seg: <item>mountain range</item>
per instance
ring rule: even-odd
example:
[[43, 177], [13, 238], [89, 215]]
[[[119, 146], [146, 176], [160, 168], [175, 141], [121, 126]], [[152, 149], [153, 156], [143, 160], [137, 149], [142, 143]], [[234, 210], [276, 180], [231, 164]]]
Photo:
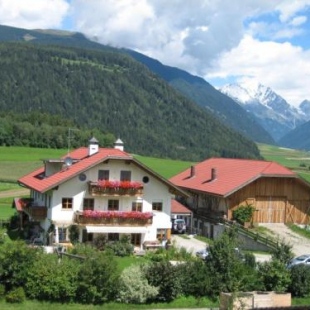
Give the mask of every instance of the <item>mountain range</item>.
[[250, 81], [240, 84], [229, 84], [219, 89], [223, 93], [229, 96], [238, 103], [246, 110], [255, 116], [258, 121], [272, 136], [277, 143], [290, 132], [299, 126], [310, 120], [310, 102], [306, 100], [297, 108], [289, 104], [286, 100], [276, 93], [270, 88], [263, 85], [257, 82]]

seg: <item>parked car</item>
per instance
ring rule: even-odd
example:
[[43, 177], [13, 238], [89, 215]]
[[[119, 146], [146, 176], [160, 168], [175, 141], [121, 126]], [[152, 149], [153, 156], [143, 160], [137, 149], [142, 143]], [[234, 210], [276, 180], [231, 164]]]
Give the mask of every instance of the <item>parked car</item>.
[[179, 233], [184, 234], [186, 231], [186, 224], [184, 220], [185, 219], [172, 219], [172, 233]]
[[290, 268], [296, 265], [302, 264], [307, 265], [309, 265], [310, 267], [310, 254], [303, 254], [305, 255], [301, 255], [296, 257], [291, 260], [290, 261], [287, 265], [288, 268]]
[[206, 258], [209, 254], [208, 249], [202, 249], [196, 252], [196, 256], [202, 259], [206, 259]]

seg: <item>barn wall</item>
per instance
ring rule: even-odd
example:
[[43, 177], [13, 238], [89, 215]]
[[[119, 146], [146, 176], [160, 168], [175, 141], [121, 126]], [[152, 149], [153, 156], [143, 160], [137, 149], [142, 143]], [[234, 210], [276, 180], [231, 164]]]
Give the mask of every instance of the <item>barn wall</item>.
[[290, 178], [275, 178], [261, 178], [244, 187], [230, 196], [227, 200], [229, 207], [228, 214], [228, 218], [232, 220], [232, 213], [238, 206], [252, 204], [256, 209], [253, 218], [253, 222], [289, 222], [301, 224], [309, 224], [310, 204], [310, 188], [298, 180]]

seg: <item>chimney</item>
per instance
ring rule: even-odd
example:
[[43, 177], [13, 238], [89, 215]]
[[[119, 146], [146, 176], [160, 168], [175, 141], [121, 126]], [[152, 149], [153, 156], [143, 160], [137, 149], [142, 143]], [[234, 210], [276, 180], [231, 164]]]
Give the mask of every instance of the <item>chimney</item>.
[[211, 181], [215, 180], [217, 177], [217, 173], [216, 168], [211, 168]]
[[191, 166], [190, 171], [190, 176], [191, 178], [195, 176], [195, 166]]
[[90, 156], [98, 152], [99, 148], [99, 143], [97, 139], [93, 137], [89, 140], [88, 155]]
[[124, 151], [124, 145], [123, 141], [119, 138], [114, 142], [114, 148], [116, 149], [120, 149], [118, 150]]

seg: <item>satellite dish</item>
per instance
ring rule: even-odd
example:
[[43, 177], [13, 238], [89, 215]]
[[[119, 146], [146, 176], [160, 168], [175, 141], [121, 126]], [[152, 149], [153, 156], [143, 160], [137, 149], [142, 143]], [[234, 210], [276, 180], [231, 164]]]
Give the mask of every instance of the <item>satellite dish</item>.
[[73, 161], [71, 157], [66, 157], [64, 160], [65, 165], [68, 167], [72, 165]]

